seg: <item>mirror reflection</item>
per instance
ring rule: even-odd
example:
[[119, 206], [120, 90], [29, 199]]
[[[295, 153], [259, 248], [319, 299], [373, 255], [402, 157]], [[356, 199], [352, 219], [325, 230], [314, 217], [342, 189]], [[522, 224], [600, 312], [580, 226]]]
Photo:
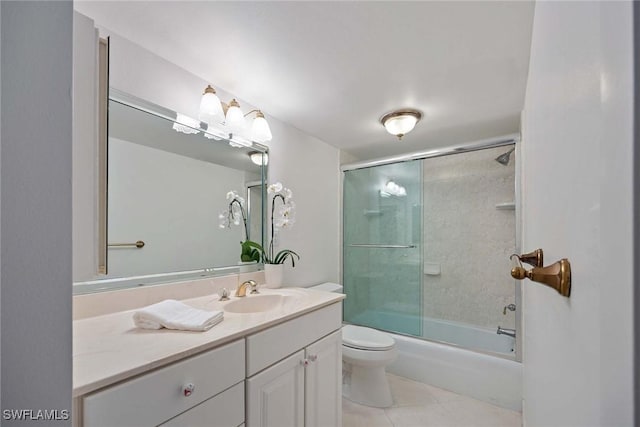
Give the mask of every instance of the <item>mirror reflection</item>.
[[[251, 158], [251, 154], [264, 152], [263, 147], [247, 147], [225, 140], [216, 138], [199, 128], [199, 122], [187, 123], [178, 116], [177, 120], [169, 120], [168, 114], [154, 114], [147, 109], [132, 106], [120, 100], [110, 99], [109, 104], [107, 215], [107, 278], [158, 275], [175, 272], [210, 273], [213, 268], [238, 267], [241, 263], [241, 242], [249, 239], [262, 242], [264, 216], [263, 197], [266, 168]], [[242, 209], [248, 223], [245, 229], [242, 221], [224, 228], [220, 220], [221, 216], [229, 212], [229, 192], [236, 193], [243, 202]]]

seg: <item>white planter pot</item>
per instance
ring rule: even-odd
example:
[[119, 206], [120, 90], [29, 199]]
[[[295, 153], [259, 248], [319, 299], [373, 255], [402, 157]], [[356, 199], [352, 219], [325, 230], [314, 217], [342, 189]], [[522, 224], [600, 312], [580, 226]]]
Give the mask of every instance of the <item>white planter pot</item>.
[[265, 282], [265, 287], [270, 288], [278, 288], [282, 286], [284, 268], [284, 264], [264, 264]]
[[251, 261], [247, 262], [238, 262], [239, 268], [239, 273], [244, 273], [256, 271], [257, 262], [255, 261]]

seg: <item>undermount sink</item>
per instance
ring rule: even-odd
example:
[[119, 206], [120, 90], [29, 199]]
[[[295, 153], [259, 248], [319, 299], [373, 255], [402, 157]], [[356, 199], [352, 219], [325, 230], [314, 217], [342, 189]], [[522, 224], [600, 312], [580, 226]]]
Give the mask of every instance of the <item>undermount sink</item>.
[[285, 300], [285, 295], [271, 294], [269, 295], [249, 295], [243, 298], [231, 301], [224, 306], [224, 310], [231, 313], [255, 313], [268, 311], [276, 308], [282, 305]]

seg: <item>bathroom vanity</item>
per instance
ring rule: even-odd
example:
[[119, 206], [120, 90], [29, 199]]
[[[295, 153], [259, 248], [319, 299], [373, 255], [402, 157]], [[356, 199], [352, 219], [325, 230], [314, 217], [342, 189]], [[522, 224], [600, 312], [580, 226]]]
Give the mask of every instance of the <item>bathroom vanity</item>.
[[[252, 295], [226, 302], [219, 302], [216, 294], [183, 301], [197, 308], [225, 311], [223, 322], [204, 333], [165, 330], [143, 330], [133, 327], [132, 310], [82, 319], [74, 321], [74, 426], [232, 426], [265, 427], [341, 425], [341, 344], [342, 300], [345, 295], [295, 288], [286, 288], [275, 290], [263, 290], [261, 295]], [[227, 304], [232, 304], [233, 311], [224, 310]]]

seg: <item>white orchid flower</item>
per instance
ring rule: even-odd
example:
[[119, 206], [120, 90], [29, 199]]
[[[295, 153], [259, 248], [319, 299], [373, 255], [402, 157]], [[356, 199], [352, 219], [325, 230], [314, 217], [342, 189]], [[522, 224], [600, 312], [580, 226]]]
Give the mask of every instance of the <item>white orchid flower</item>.
[[245, 199], [239, 196], [238, 192], [234, 190], [226, 192], [226, 198], [228, 202], [227, 210], [218, 215], [219, 223], [219, 228], [231, 228], [231, 225], [238, 226], [244, 223], [245, 236], [248, 236], [248, 232], [245, 212]]
[[268, 186], [268, 192], [269, 194], [273, 194], [278, 193], [282, 191], [283, 187], [282, 183], [278, 182], [275, 183]]
[[288, 202], [293, 196], [292, 191], [288, 188], [283, 188], [282, 192], [285, 199], [285, 202]]
[[288, 228], [293, 224], [290, 224], [291, 220], [289, 218], [285, 217], [280, 217], [276, 219], [275, 218], [274, 226], [279, 229], [280, 228]]
[[295, 221], [295, 219], [291, 217], [287, 217], [286, 216], [278, 218], [275, 222], [274, 226], [279, 229], [290, 228], [294, 225]]
[[278, 211], [278, 214], [280, 217], [293, 218], [295, 214], [295, 205], [292, 201], [280, 207]]
[[218, 215], [219, 223], [219, 228], [224, 229], [224, 228], [228, 228], [229, 224], [229, 223], [226, 212], [222, 212]]

